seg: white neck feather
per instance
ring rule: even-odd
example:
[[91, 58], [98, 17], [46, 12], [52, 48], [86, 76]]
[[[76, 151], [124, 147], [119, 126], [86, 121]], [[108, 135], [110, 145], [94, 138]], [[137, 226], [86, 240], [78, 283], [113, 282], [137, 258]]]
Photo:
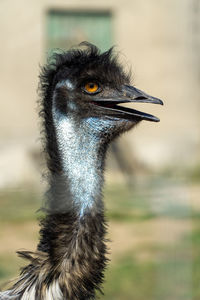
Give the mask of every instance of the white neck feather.
[[85, 131], [84, 129], [87, 123], [76, 124], [72, 117], [63, 115], [53, 108], [53, 116], [58, 146], [62, 162], [63, 171], [69, 181], [70, 193], [73, 198], [74, 203], [80, 207], [80, 215], [82, 215], [86, 209], [91, 209], [94, 204], [98, 205], [97, 201], [101, 199], [101, 189], [103, 181], [102, 166], [102, 157], [99, 157], [98, 152], [100, 140], [90, 133], [87, 127]]

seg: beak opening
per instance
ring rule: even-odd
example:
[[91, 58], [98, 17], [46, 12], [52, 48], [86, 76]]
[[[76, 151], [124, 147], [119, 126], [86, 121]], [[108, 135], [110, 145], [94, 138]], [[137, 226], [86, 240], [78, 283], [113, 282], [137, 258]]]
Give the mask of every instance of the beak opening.
[[135, 121], [135, 118], [137, 121], [144, 120], [156, 122], [161, 121], [156, 117], [150, 114], [133, 109], [126, 107], [120, 106], [117, 104], [128, 103], [145, 103], [158, 104], [163, 105], [163, 101], [155, 97], [151, 96], [140, 90], [132, 86], [124, 85], [121, 90], [110, 96], [112, 97], [107, 97], [106, 99], [98, 98], [99, 99], [94, 99], [94, 103], [95, 103], [106, 109], [111, 112], [112, 112], [112, 116], [116, 111], [116, 114], [120, 116], [120, 118], [123, 118]]

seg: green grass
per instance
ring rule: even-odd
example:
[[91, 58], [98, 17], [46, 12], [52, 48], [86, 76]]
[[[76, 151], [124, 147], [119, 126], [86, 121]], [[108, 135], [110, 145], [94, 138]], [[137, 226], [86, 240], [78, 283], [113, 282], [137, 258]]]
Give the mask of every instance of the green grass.
[[2, 287], [8, 282], [13, 279], [18, 274], [20, 269], [22, 266], [22, 261], [15, 256], [12, 256], [8, 254], [2, 254], [0, 257], [0, 288], [2, 285]]
[[155, 284], [155, 264], [151, 261], [144, 263], [140, 263], [131, 256], [129, 252], [116, 263], [117, 264], [110, 266], [106, 274], [104, 290], [104, 296], [99, 297], [103, 300], [113, 299], [118, 300], [131, 300], [129, 299], [135, 300], [154, 299], [153, 296]]
[[106, 215], [109, 220], [114, 220], [120, 222], [134, 222], [143, 221], [151, 219], [157, 216], [155, 214], [151, 208], [150, 203], [146, 197], [140, 193], [134, 191], [126, 186], [117, 186], [113, 185], [111, 186], [107, 186], [105, 193]]
[[1, 205], [0, 218], [1, 222], [23, 222], [27, 221], [34, 220], [36, 219], [38, 214], [36, 214], [37, 210], [40, 208], [41, 204], [41, 200], [38, 193], [35, 191], [31, 189], [27, 189], [23, 189], [5, 190], [0, 192], [0, 207]]
[[113, 299], [118, 300], [146, 300], [195, 300], [200, 299], [200, 237], [200, 228], [198, 228], [198, 232], [192, 233], [170, 246], [160, 246], [154, 247], [154, 252], [149, 259], [144, 261], [138, 260], [134, 253], [126, 253], [119, 259], [115, 265], [111, 265], [107, 271], [105, 285], [104, 289], [105, 295], [99, 298], [103, 300]]

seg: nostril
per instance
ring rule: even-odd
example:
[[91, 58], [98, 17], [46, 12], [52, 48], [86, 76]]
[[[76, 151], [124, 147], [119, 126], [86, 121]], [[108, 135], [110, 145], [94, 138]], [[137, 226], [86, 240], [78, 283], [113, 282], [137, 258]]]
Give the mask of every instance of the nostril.
[[148, 98], [144, 96], [140, 96], [135, 98], [137, 100], [144, 100]]

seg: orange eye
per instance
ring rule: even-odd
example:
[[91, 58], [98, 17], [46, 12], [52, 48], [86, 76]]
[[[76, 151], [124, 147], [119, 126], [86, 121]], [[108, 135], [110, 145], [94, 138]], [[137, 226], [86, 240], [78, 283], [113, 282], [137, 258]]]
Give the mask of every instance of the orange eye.
[[85, 87], [85, 91], [91, 94], [96, 93], [98, 91], [99, 87], [100, 86], [96, 83], [94, 82], [90, 82], [86, 84], [85, 83], [84, 89]]

